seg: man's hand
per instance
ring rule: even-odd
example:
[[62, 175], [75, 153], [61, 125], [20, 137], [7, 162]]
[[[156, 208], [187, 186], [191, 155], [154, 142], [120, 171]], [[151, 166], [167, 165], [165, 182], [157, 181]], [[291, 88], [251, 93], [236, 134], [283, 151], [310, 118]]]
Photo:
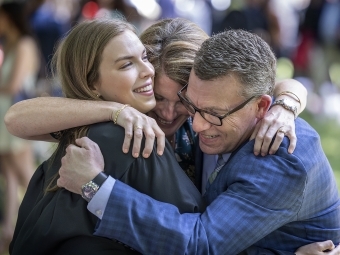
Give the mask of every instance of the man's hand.
[[62, 164], [59, 173], [60, 177], [57, 181], [57, 185], [66, 189], [74, 193], [81, 194], [81, 186], [90, 181], [100, 173], [104, 168], [104, 160], [102, 154], [98, 145], [88, 138], [83, 136], [83, 138], [77, 139], [76, 143], [79, 147], [73, 145], [69, 145], [66, 150], [66, 155], [61, 159]]
[[332, 241], [328, 240], [328, 241], [314, 243], [300, 247], [295, 253], [297, 255], [321, 255], [325, 254], [330, 255], [340, 255], [340, 245], [338, 245], [335, 249], [335, 247]]

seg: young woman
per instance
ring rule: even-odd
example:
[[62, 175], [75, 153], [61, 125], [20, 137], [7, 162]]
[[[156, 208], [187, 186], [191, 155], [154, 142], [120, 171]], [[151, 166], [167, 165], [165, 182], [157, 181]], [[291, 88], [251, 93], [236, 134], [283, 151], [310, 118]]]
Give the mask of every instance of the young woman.
[[9, 134], [3, 121], [6, 112], [15, 101], [22, 99], [22, 95], [27, 91], [35, 87], [35, 82], [39, 71], [40, 61], [38, 49], [36, 43], [31, 35], [24, 19], [24, 4], [14, 2], [2, 3], [0, 9], [0, 43], [3, 49], [4, 59], [0, 71], [0, 169], [0, 173], [4, 176], [5, 186], [5, 204], [0, 208], [4, 208], [4, 217], [0, 227], [0, 254], [7, 249], [9, 243], [13, 236], [14, 226], [19, 204], [18, 195], [19, 188], [21, 187], [25, 190], [32, 175], [34, 170], [34, 159], [31, 144], [24, 140]]
[[[75, 139], [86, 135], [97, 143], [103, 152], [107, 168], [107, 173], [115, 177], [158, 200], [174, 204], [182, 212], [193, 212], [205, 210], [203, 201], [199, 192], [177, 163], [170, 145], [166, 146], [162, 157], [153, 152], [148, 159], [142, 157], [136, 158], [132, 157], [131, 153], [124, 154], [121, 149], [124, 135], [124, 129], [110, 122], [88, 126], [78, 127], [64, 131], [59, 139], [59, 145], [53, 156], [39, 167], [33, 175], [19, 211], [18, 219], [10, 249], [12, 255], [36, 254], [125, 254], [134, 252], [111, 240], [98, 238], [92, 235], [97, 220], [86, 210], [86, 201], [82, 198], [56, 186], [56, 182], [62, 158], [68, 145], [74, 143]], [[148, 60], [145, 48], [135, 33], [133, 27], [124, 21], [116, 20], [94, 20], [80, 23], [73, 28], [59, 47], [53, 59], [64, 93], [67, 98], [97, 101], [105, 100], [128, 104], [143, 113], [150, 111], [155, 105], [153, 86], [154, 69]], [[119, 163], [111, 158], [112, 153], [119, 158]], [[116, 121], [122, 108], [112, 118]], [[64, 115], [70, 114], [66, 111]]]

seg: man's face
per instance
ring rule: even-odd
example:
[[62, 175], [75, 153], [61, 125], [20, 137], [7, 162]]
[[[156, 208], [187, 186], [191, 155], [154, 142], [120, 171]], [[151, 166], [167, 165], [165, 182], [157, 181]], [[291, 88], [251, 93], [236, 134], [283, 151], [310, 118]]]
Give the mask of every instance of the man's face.
[[[255, 98], [241, 109], [224, 118], [222, 122], [222, 126], [213, 125], [208, 122], [196, 111], [193, 121], [193, 130], [199, 134], [199, 144], [202, 151], [208, 154], [216, 154], [232, 152], [245, 141], [248, 140], [258, 120], [256, 115], [258, 108]], [[240, 95], [241, 85], [239, 81], [232, 75], [223, 77], [212, 81], [205, 81], [201, 80], [191, 71], [188, 88], [185, 97], [194, 105], [198, 108], [221, 115], [225, 114], [232, 109], [239, 105], [247, 99]]]

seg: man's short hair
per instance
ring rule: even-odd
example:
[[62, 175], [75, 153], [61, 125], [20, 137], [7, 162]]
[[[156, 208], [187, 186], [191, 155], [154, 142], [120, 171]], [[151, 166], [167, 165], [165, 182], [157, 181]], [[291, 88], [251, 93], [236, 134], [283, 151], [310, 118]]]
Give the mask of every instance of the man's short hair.
[[272, 95], [276, 76], [276, 57], [268, 44], [258, 36], [252, 33], [242, 30], [226, 30], [213, 36], [205, 41], [196, 55], [194, 63], [194, 71], [197, 77], [202, 80], [214, 80], [229, 75], [234, 75], [244, 87], [242, 90], [242, 96], [246, 97], [255, 96], [259, 96], [265, 94]]

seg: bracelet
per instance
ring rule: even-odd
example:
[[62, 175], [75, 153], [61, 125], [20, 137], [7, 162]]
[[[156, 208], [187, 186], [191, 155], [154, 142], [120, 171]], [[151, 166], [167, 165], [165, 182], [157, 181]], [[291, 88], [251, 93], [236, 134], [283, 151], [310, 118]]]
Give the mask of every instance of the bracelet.
[[[284, 91], [280, 93], [275, 97], [279, 97], [281, 95], [286, 95], [291, 97], [295, 99], [300, 105], [301, 108], [301, 102], [298, 96], [294, 93], [290, 91]], [[291, 96], [293, 95], [294, 97]]]
[[285, 99], [279, 99], [281, 100], [276, 100], [271, 106], [271, 107], [275, 105], [280, 105], [287, 110], [292, 112], [294, 115], [294, 119], [296, 119], [297, 115], [297, 107], [292, 105], [288, 103], [288, 105], [286, 101], [289, 101]]
[[116, 124], [117, 124], [117, 120], [119, 115], [123, 109], [131, 105], [128, 104], [123, 105], [119, 110], [118, 109], [113, 120], [113, 123]]

